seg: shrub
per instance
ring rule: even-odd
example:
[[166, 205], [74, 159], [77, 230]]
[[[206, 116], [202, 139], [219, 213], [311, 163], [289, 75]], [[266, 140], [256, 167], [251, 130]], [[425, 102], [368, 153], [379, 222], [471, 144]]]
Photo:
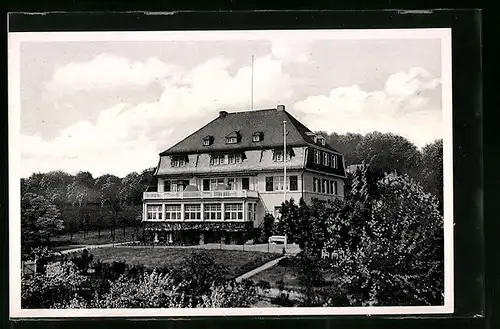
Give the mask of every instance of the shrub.
[[98, 308], [160, 308], [185, 307], [187, 303], [186, 297], [180, 290], [181, 286], [175, 285], [171, 277], [167, 274], [162, 274], [155, 271], [151, 273], [141, 275], [137, 282], [132, 281], [124, 275], [110, 285], [109, 292], [95, 299], [92, 306]]
[[252, 281], [246, 281], [241, 283], [237, 283], [234, 281], [230, 281], [219, 286], [213, 285], [211, 286], [208, 294], [202, 296], [202, 302], [198, 307], [210, 308], [249, 307], [257, 302], [258, 296], [255, 286]]
[[271, 286], [269, 282], [264, 280], [259, 280], [259, 282], [255, 285], [264, 291], [269, 291], [271, 288]]
[[71, 260], [76, 266], [79, 270], [81, 272], [85, 274], [88, 270], [90, 265], [93, 260], [93, 255], [89, 253], [88, 249], [84, 249], [81, 254], [80, 256], [76, 256], [71, 259]]
[[293, 262], [292, 261], [289, 257], [285, 257], [285, 258], [280, 259], [277, 264], [279, 266], [285, 267], [289, 267], [293, 266]]
[[296, 303], [290, 299], [288, 294], [284, 293], [280, 293], [277, 297], [271, 298], [271, 303], [277, 305], [284, 307], [292, 307], [296, 305]]
[[79, 295], [81, 299], [90, 298], [93, 294], [87, 281], [87, 277], [81, 275], [79, 269], [71, 262], [57, 262], [46, 266], [45, 274], [39, 275], [32, 278], [27, 278], [23, 277], [21, 281], [21, 303], [23, 308], [61, 308], [68, 307], [70, 302], [74, 297]]

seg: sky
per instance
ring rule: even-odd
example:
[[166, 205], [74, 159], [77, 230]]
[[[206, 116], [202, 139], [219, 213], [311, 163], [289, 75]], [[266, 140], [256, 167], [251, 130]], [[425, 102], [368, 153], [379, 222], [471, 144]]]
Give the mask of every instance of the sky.
[[250, 38], [224, 37], [182, 40], [178, 38], [142, 41], [139, 37], [132, 41], [123, 40], [27, 41], [20, 43], [19, 51], [21, 176], [26, 177], [35, 172], [63, 170], [73, 174], [81, 170], [90, 171], [95, 177], [109, 172], [123, 178], [127, 173], [157, 166], [160, 153], [215, 118], [220, 110], [231, 112], [251, 110], [251, 58], [254, 54], [253, 77], [253, 109], [274, 108], [280, 104], [313, 131], [320, 130], [342, 134], [349, 132], [365, 134], [373, 131], [388, 132], [402, 135], [419, 147], [442, 137], [442, 77], [441, 40], [437, 38], [368, 38], [360, 39], [315, 37], [314, 33], [297, 37], [290, 33], [260, 34]]

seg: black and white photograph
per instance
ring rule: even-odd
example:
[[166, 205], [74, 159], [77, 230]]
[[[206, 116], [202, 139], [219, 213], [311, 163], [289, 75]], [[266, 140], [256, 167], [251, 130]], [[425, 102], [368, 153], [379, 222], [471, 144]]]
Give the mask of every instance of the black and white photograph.
[[10, 317], [285, 315], [444, 314], [453, 313], [453, 207], [451, 61], [451, 29], [431, 29], [147, 31], [107, 32], [11, 32], [8, 36], [9, 101]]

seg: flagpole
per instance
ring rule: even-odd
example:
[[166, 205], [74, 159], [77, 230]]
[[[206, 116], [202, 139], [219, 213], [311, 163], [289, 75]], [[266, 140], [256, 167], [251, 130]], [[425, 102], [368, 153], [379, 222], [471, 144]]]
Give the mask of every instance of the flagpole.
[[286, 180], [286, 156], [287, 152], [286, 145], [286, 121], [283, 121], [283, 129], [284, 147], [283, 157], [284, 179], [283, 185], [284, 187], [284, 202], [286, 202], [286, 191], [287, 187]]
[[251, 106], [250, 110], [254, 111], [252, 110], [254, 109], [253, 102], [253, 97], [254, 81], [253, 83], [254, 77], [253, 78], [254, 72], [254, 55], [252, 55], [251, 60]]
[[[283, 184], [284, 190], [284, 202], [286, 202], [287, 178], [286, 169], [286, 157], [287, 153], [286, 144], [286, 134], [287, 136], [286, 125], [287, 121], [285, 119], [283, 122], [283, 127], [284, 147], [283, 160], [284, 180]], [[287, 245], [288, 241], [287, 240], [287, 235], [285, 232], [284, 250], [287, 251]]]

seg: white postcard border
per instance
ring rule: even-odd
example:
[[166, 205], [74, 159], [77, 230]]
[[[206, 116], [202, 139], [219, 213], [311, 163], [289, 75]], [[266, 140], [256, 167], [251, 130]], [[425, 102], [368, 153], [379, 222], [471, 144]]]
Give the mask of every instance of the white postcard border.
[[[355, 315], [400, 315], [423, 314], [448, 314], [454, 311], [453, 220], [452, 104], [451, 51], [451, 29], [445, 28], [436, 29], [388, 29], [366, 30], [287, 30], [265, 31], [182, 31], [130, 32], [38, 32], [8, 33], [8, 68], [9, 116], [8, 120], [9, 138], [9, 220], [10, 318], [57, 318], [80, 317], [167, 317], [190, 316], [247, 316]], [[442, 87], [444, 193], [444, 242], [445, 248], [444, 259], [445, 281], [444, 306], [394, 307], [328, 307], [306, 308], [252, 308], [174, 309], [44, 309], [37, 310], [21, 309], [20, 184], [20, 104], [20, 46], [22, 42], [113, 41], [138, 41], [143, 42], [188, 40], [192, 41], [227, 40], [268, 40], [292, 38], [296, 40], [303, 38], [311, 39], [313, 33], [315, 40], [326, 39], [348, 40], [375, 39], [441, 39]]]

